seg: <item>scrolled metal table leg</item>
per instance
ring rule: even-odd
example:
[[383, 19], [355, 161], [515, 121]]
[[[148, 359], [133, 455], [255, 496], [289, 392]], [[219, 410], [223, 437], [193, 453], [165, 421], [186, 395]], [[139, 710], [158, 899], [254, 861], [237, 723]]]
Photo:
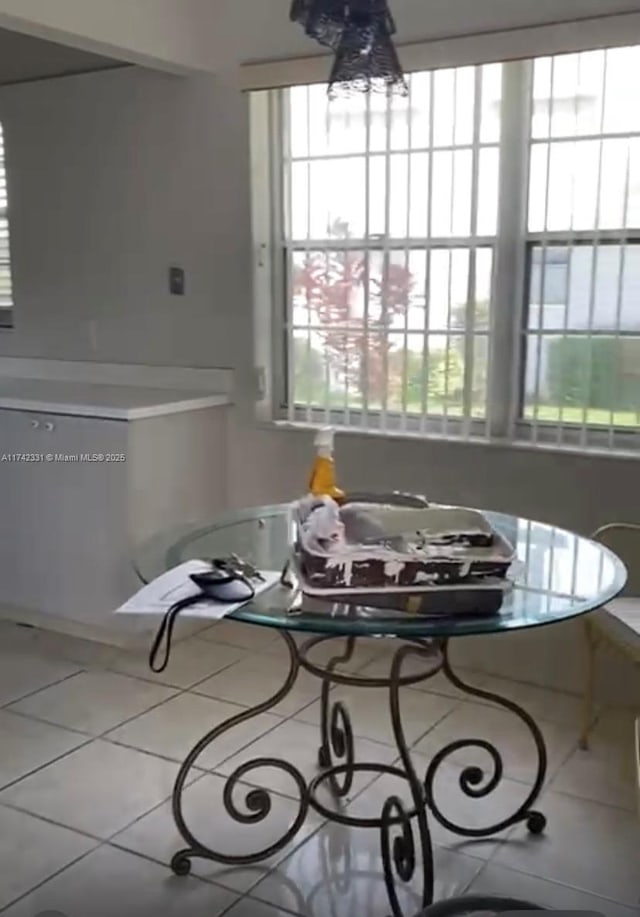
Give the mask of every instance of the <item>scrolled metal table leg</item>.
[[482, 768], [474, 766], [467, 767], [462, 771], [459, 781], [462, 792], [470, 798], [482, 798], [491, 794], [503, 780], [504, 766], [502, 757], [498, 749], [488, 741], [476, 738], [460, 739], [449, 744], [433, 756], [427, 771], [424, 783], [428, 808], [439, 823], [452, 832], [464, 837], [479, 838], [495, 834], [517, 823], [526, 822], [529, 831], [533, 834], [542, 834], [548, 822], [543, 814], [533, 809], [543, 787], [547, 771], [547, 753], [544, 738], [534, 719], [516, 703], [493, 693], [472, 687], [461, 680], [452, 669], [448, 653], [448, 646], [445, 641], [442, 649], [444, 658], [443, 671], [450, 683], [466, 694], [487, 700], [515, 714], [528, 728], [534, 741], [538, 757], [536, 777], [532, 788], [522, 805], [510, 816], [494, 824], [479, 828], [470, 828], [454, 823], [443, 814], [434, 798], [434, 781], [440, 765], [450, 756], [461, 749], [478, 748], [487, 752], [493, 764], [493, 772], [485, 782], [486, 775]]
[[188, 846], [175, 854], [170, 865], [176, 875], [184, 876], [190, 874], [192, 858], [201, 858], [228, 865], [248, 865], [261, 862], [285, 847], [298, 833], [304, 824], [309, 808], [309, 797], [307, 782], [298, 769], [287, 761], [274, 758], [257, 758], [240, 765], [227, 779], [223, 793], [223, 803], [228, 814], [238, 823], [248, 825], [259, 823], [268, 817], [272, 807], [271, 793], [264, 789], [248, 789], [244, 798], [245, 812], [240, 810], [234, 797], [239, 782], [255, 769], [266, 767], [276, 768], [287, 773], [295, 783], [300, 797], [298, 813], [286, 832], [271, 845], [254, 853], [243, 855], [231, 855], [210, 849], [192, 833], [186, 822], [183, 810], [183, 796], [188, 775], [204, 751], [222, 735], [237, 726], [271, 709], [288, 695], [296, 681], [300, 666], [296, 642], [288, 633], [281, 631], [281, 635], [288, 647], [290, 659], [289, 673], [281, 689], [266, 701], [229, 719], [212, 730], [195, 745], [181, 766], [174, 787], [172, 799], [173, 816], [179, 832]]
[[345, 766], [340, 775], [332, 772], [327, 776], [331, 791], [335, 797], [342, 798], [350, 792], [354, 777], [353, 765], [355, 758], [353, 729], [347, 708], [341, 700], [331, 704], [330, 692], [332, 683], [331, 676], [336, 666], [350, 661], [353, 655], [355, 644], [355, 637], [348, 637], [343, 653], [332, 658], [326, 666], [326, 677], [322, 679], [321, 700], [321, 744], [318, 754], [318, 766], [324, 770], [332, 770], [336, 765], [336, 758], [345, 761]]
[[[419, 859], [423, 880], [422, 903], [424, 908], [432, 903], [434, 891], [434, 870], [432, 841], [428, 824], [425, 795], [423, 787], [412, 762], [402, 723], [400, 701], [401, 671], [404, 660], [412, 654], [432, 658], [432, 649], [406, 645], [397, 650], [392, 663], [390, 678], [390, 712], [393, 731], [401, 759], [405, 778], [409, 785], [414, 809], [410, 812], [398, 797], [392, 796], [384, 803], [381, 820], [381, 848], [385, 881], [392, 910], [393, 917], [404, 917], [397, 893], [395, 875], [404, 883], [409, 883], [415, 874]], [[417, 849], [412, 822], [414, 818], [417, 826], [420, 849]], [[391, 835], [393, 829], [398, 829], [399, 833], [392, 842]]]

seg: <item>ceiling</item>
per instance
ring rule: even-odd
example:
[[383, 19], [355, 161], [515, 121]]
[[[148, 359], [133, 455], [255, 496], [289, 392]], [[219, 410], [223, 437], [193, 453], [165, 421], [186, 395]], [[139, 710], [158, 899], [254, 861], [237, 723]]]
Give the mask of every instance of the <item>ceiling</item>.
[[0, 28], [0, 85], [3, 85], [122, 66], [123, 62], [8, 30]]

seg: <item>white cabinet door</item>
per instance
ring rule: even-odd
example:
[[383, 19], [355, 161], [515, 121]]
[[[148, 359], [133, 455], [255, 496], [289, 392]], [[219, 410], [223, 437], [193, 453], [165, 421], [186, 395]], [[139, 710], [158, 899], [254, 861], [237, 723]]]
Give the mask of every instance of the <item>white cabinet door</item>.
[[[15, 453], [20, 460], [0, 462], [0, 497], [5, 510], [0, 528], [0, 601], [84, 622], [109, 626], [106, 617], [127, 594], [126, 479], [127, 426], [125, 422], [0, 410], [0, 453]], [[103, 461], [93, 460], [93, 456], [105, 456]]]
[[0, 602], [7, 604], [18, 604], [28, 589], [31, 561], [34, 549], [30, 529], [32, 524], [26, 521], [31, 517], [30, 494], [34, 481], [43, 474], [43, 470], [30, 460], [40, 448], [40, 438], [34, 424], [38, 423], [35, 417], [11, 411], [0, 411]]

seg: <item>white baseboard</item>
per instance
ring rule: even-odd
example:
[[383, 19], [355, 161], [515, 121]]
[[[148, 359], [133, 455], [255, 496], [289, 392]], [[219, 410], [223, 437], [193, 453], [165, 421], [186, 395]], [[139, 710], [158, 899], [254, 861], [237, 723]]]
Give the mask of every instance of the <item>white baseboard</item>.
[[[99, 626], [20, 607], [0, 605], [0, 619], [20, 625], [58, 633], [72, 638], [85, 640], [124, 649], [148, 649], [155, 634], [159, 623], [158, 618], [119, 616], [113, 615], [106, 626]], [[180, 621], [179, 635], [176, 633], [176, 642], [191, 637], [209, 627], [212, 622], [186, 621]]]

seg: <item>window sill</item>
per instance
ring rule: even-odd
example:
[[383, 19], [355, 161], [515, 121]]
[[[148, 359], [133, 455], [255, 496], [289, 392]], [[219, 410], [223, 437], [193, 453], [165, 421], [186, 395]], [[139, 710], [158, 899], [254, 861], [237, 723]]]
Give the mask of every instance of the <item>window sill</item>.
[[[554, 443], [530, 442], [523, 438], [519, 439], [476, 437], [462, 437], [429, 432], [423, 433], [408, 431], [380, 431], [351, 426], [338, 426], [334, 427], [337, 437], [350, 437], [357, 436], [375, 439], [382, 439], [402, 442], [403, 441], [444, 443], [463, 448], [471, 447], [520, 452], [529, 452], [566, 455], [576, 458], [590, 458], [639, 461], [640, 457], [640, 450], [626, 449], [611, 449], [594, 446], [583, 448], [572, 445]], [[258, 421], [258, 428], [270, 432], [315, 433], [321, 425], [287, 420]]]

